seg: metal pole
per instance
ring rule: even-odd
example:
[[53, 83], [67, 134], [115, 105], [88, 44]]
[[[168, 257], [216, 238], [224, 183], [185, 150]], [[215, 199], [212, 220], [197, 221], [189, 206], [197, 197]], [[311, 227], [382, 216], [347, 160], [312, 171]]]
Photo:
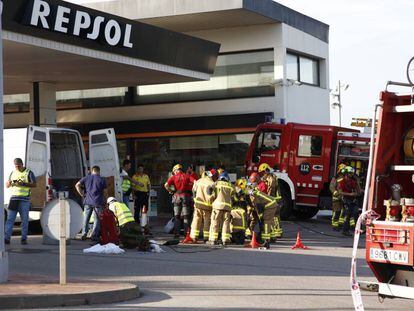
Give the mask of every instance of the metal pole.
[[[8, 264], [8, 255], [5, 250], [4, 237], [4, 187], [2, 184], [0, 187], [0, 202], [1, 206], [0, 213], [0, 283], [4, 283], [7, 282], [9, 269]], [[4, 2], [0, 1], [0, 154], [3, 155], [3, 134], [4, 124], [3, 101], [3, 56], [2, 33], [2, 21], [3, 3]], [[4, 176], [3, 157], [0, 157], [0, 176], [3, 177]]]
[[67, 229], [66, 218], [66, 209], [67, 201], [64, 192], [59, 192], [60, 219], [60, 241], [59, 246], [60, 250], [59, 254], [60, 278], [60, 285], [66, 285], [66, 233]]
[[338, 84], [338, 100], [339, 116], [339, 125], [341, 128], [341, 111], [342, 107], [341, 102], [341, 83], [339, 79]]

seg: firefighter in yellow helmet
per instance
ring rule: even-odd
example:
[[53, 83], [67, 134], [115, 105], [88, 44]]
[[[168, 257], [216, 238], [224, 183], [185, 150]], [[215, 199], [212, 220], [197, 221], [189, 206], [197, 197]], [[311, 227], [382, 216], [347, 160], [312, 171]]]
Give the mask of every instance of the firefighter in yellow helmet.
[[245, 178], [241, 178], [236, 181], [235, 190], [235, 194], [233, 200], [233, 204], [231, 212], [232, 219], [231, 221], [231, 225], [232, 241], [236, 244], [243, 245], [245, 240], [245, 232], [247, 228], [247, 222], [246, 215], [248, 204], [249, 197], [246, 191], [247, 180]]
[[[281, 199], [280, 195], [278, 179], [276, 175], [272, 173], [273, 171], [271, 167], [266, 163], [262, 163], [259, 167], [258, 172], [262, 175], [262, 179], [265, 183], [267, 187], [267, 194], [276, 198], [279, 202]], [[275, 210], [278, 212], [274, 216], [274, 221], [273, 228], [271, 234], [271, 241], [275, 242], [276, 238], [281, 238], [283, 234], [283, 230], [281, 226], [280, 208]]]
[[249, 179], [251, 184], [248, 192], [252, 205], [258, 214], [259, 221], [262, 241], [263, 240], [267, 246], [269, 245], [274, 224], [274, 216], [280, 212], [280, 207], [278, 203], [278, 199], [274, 197], [267, 195], [266, 190], [266, 184], [262, 181], [257, 173], [252, 173]]
[[[331, 225], [333, 230], [339, 231], [341, 225], [343, 225], [343, 218], [344, 213], [342, 199], [339, 192], [338, 185], [343, 179], [343, 175], [346, 165], [342, 163], [338, 165], [337, 174], [331, 179], [329, 188], [332, 194], [332, 216]], [[341, 218], [342, 215], [342, 220]]]
[[213, 211], [212, 212], [210, 231], [209, 238], [209, 244], [214, 245], [218, 243], [218, 235], [221, 226], [222, 232], [222, 241], [223, 245], [230, 244], [231, 240], [231, 233], [230, 231], [231, 219], [232, 199], [235, 191], [234, 187], [230, 182], [228, 174], [224, 172], [220, 176], [213, 189], [215, 198], [214, 202], [212, 204]]

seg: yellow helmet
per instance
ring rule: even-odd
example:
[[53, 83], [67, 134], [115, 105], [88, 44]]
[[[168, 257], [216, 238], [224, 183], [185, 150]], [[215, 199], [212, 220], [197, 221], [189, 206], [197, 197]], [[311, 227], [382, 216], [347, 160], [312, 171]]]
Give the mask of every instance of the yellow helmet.
[[236, 181], [236, 186], [242, 189], [245, 189], [247, 184], [247, 180], [245, 178], [241, 178]]
[[172, 172], [173, 172], [177, 170], [182, 169], [182, 165], [181, 164], [177, 164], [173, 167]]
[[269, 170], [270, 172], [271, 168], [267, 163], [263, 163], [259, 166], [258, 171], [259, 172], [263, 172], [267, 170]]
[[337, 168], [337, 172], [339, 173], [344, 169], [346, 168], [346, 165], [342, 163], [343, 164], [339, 164]]
[[217, 172], [219, 176], [220, 175], [225, 171], [223, 168], [222, 168], [218, 168]]

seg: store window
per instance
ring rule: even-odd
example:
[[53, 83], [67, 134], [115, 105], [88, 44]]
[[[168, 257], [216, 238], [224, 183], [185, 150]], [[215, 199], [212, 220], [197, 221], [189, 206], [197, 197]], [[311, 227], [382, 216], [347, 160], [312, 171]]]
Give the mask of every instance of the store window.
[[229, 173], [236, 177], [244, 176], [245, 172], [244, 166], [246, 153], [253, 137], [253, 133], [214, 135], [158, 138], [133, 139], [132, 142], [135, 156], [134, 161], [135, 164], [143, 164], [146, 172], [150, 175], [151, 182], [158, 195], [157, 205], [160, 212], [167, 211], [171, 208], [168, 194], [163, 190], [163, 185], [170, 175], [174, 164], [181, 163], [185, 170], [189, 164], [195, 165], [196, 173], [200, 174], [208, 166], [219, 167], [217, 166], [224, 165]]
[[299, 136], [298, 147], [298, 156], [303, 157], [318, 157], [322, 155], [322, 136], [301, 135]]
[[274, 88], [271, 84], [274, 78], [274, 54], [273, 50], [266, 50], [264, 51], [242, 52], [223, 54], [219, 55], [214, 73], [209, 81], [192, 82], [157, 85], [140, 86], [137, 88], [138, 96], [138, 103], [148, 104], [149, 103], [174, 102], [206, 100], [240, 98], [247, 97], [274, 96]]
[[14, 95], [4, 95], [3, 99], [4, 109], [4, 113], [22, 113], [29, 112], [30, 110], [30, 95], [28, 94], [18, 94]]
[[320, 79], [319, 60], [296, 54], [292, 53], [287, 53], [287, 69], [286, 67], [287, 74], [287, 78], [293, 80], [312, 85], [319, 86], [320, 84]]

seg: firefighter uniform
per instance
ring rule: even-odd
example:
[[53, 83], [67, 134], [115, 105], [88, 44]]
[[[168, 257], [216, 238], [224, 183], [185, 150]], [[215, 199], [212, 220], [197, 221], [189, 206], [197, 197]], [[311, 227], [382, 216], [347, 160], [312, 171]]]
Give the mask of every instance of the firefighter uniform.
[[[361, 190], [357, 180], [353, 177], [354, 172], [353, 168], [348, 166], [344, 169], [345, 171], [345, 176], [338, 185], [338, 189], [342, 197], [344, 208], [345, 219], [342, 231], [344, 235], [351, 235], [349, 231], [351, 219], [353, 218], [355, 219], [358, 212], [357, 201], [357, 197], [354, 195], [359, 195], [361, 192]], [[346, 195], [345, 193], [351, 193], [355, 196], [350, 195]]]
[[191, 231], [190, 236], [194, 241], [199, 237], [200, 231], [203, 228], [203, 237], [205, 241], [209, 239], [211, 219], [212, 209], [212, 204], [215, 198], [214, 194], [212, 190], [214, 186], [214, 182], [212, 178], [205, 174], [202, 178], [196, 181], [193, 186], [194, 202], [194, 210], [193, 219], [191, 225]]
[[249, 191], [250, 199], [253, 205], [259, 212], [262, 216], [262, 228], [261, 229], [262, 239], [266, 241], [270, 241], [274, 223], [274, 216], [276, 213], [280, 213], [280, 209], [277, 202], [277, 199], [264, 193], [257, 188], [255, 188]]
[[137, 248], [142, 251], [147, 251], [149, 248], [149, 241], [142, 235], [140, 226], [136, 223], [132, 214], [129, 208], [123, 203], [117, 202], [115, 198], [112, 197], [108, 198], [109, 209], [114, 213], [117, 220], [120, 231], [120, 236], [121, 242], [123, 247], [128, 248]]
[[[262, 178], [265, 183], [267, 186], [267, 194], [271, 196], [276, 198], [278, 200], [282, 199], [281, 198], [279, 191], [278, 179], [277, 176], [271, 173], [267, 172]], [[281, 226], [280, 209], [278, 209], [278, 213], [274, 215], [274, 222], [273, 229], [271, 234], [271, 238], [274, 239], [282, 237], [283, 231], [283, 230]]]
[[330, 184], [329, 188], [332, 194], [332, 216], [331, 225], [334, 230], [339, 230], [340, 224], [341, 215], [342, 213], [342, 218], [341, 222], [343, 226], [343, 206], [342, 201], [339, 190], [338, 189], [338, 185], [343, 179], [342, 175], [338, 175], [338, 176], [332, 178]]
[[235, 190], [233, 185], [228, 181], [220, 180], [215, 183], [214, 190], [215, 199], [212, 205], [213, 210], [212, 211], [210, 232], [209, 237], [209, 241], [213, 244], [218, 241], [218, 236], [221, 225], [222, 227], [222, 240], [223, 244], [230, 243], [231, 239], [230, 224], [231, 226], [231, 219], [232, 199], [234, 195]]
[[246, 236], [245, 232], [247, 228], [246, 211], [248, 206], [247, 202], [245, 189], [239, 187], [240, 182], [237, 182], [237, 186], [235, 192], [233, 200], [233, 204], [231, 212], [232, 219], [231, 221], [231, 225], [232, 241], [237, 244], [244, 244], [245, 236]]

